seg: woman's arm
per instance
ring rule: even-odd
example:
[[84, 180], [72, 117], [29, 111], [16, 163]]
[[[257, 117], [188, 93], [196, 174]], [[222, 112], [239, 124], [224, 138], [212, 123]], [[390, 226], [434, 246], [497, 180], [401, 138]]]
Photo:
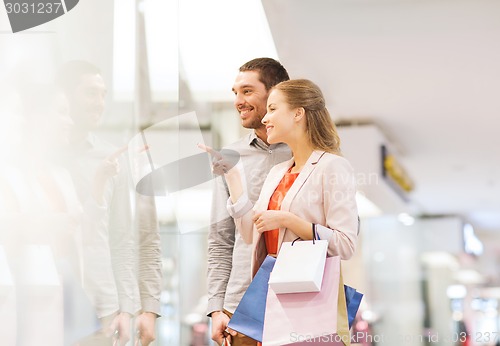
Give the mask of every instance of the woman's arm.
[[243, 188], [242, 179], [238, 168], [235, 166], [228, 170], [224, 175], [229, 191], [231, 201], [234, 205], [242, 196], [244, 192]]
[[355, 195], [356, 194], [355, 179], [353, 170], [349, 162], [345, 159], [340, 157], [334, 160], [325, 171], [323, 179], [323, 195], [326, 225], [317, 225], [316, 228], [317, 233], [320, 238], [329, 241], [328, 252], [329, 256], [339, 256], [346, 261], [353, 255], [356, 248], [358, 223], [358, 213]]
[[249, 199], [244, 188], [245, 184], [243, 168], [241, 162], [234, 164], [231, 160], [225, 159], [221, 153], [205, 145], [198, 144], [198, 147], [211, 155], [213, 159], [212, 170], [216, 175], [222, 175], [226, 183], [230, 195], [227, 204], [227, 209], [230, 215], [234, 220], [237, 229], [246, 243], [251, 244], [253, 240], [253, 224], [252, 220], [253, 210], [252, 212], [253, 205]]

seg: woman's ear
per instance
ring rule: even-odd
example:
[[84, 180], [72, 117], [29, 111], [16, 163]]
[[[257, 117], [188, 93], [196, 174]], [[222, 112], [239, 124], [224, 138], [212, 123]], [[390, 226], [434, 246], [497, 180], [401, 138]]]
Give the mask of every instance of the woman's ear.
[[298, 107], [297, 109], [296, 107], [294, 119], [297, 121], [299, 121], [304, 118], [305, 114], [305, 111], [303, 107]]

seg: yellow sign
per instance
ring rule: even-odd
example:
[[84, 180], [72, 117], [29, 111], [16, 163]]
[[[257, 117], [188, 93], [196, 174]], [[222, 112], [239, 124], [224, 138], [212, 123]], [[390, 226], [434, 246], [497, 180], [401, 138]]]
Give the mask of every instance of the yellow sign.
[[383, 155], [383, 166], [384, 172], [386, 176], [391, 178], [402, 190], [408, 193], [414, 189], [414, 184], [412, 180], [411, 180], [406, 172], [397, 161], [393, 155], [387, 153], [384, 147], [383, 153], [386, 155]]

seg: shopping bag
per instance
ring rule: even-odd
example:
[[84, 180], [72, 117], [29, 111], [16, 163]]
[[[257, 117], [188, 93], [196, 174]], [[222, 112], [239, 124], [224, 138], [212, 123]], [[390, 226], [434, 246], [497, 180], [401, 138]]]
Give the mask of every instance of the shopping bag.
[[355, 318], [360, 305], [363, 294], [359, 292], [355, 289], [349, 286], [345, 285], [344, 284], [344, 289], [345, 293], [348, 318], [349, 330], [352, 326], [353, 322]]
[[327, 254], [328, 241], [324, 240], [314, 240], [312, 241], [302, 241], [286, 242], [282, 243], [277, 259], [269, 280], [269, 285], [276, 294], [290, 293], [313, 292], [320, 292]]
[[320, 292], [315, 292], [288, 294], [278, 294], [269, 286], [267, 297], [262, 346], [304, 345], [350, 345], [350, 338], [347, 315], [346, 299], [340, 267], [340, 256], [326, 258], [323, 280]]
[[258, 341], [262, 341], [262, 337], [265, 311], [268, 288], [268, 283], [270, 274], [275, 264], [276, 259], [271, 256], [267, 256], [259, 269], [241, 300], [228, 324], [228, 327]]

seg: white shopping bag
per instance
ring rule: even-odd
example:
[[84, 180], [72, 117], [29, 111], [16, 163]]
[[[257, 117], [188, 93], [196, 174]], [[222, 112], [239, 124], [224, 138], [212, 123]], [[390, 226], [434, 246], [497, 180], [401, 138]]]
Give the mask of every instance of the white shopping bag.
[[286, 293], [319, 292], [321, 288], [327, 253], [328, 241], [324, 240], [316, 240], [314, 241], [304, 241], [284, 242], [281, 247], [274, 267], [270, 276], [269, 285], [276, 294]]

